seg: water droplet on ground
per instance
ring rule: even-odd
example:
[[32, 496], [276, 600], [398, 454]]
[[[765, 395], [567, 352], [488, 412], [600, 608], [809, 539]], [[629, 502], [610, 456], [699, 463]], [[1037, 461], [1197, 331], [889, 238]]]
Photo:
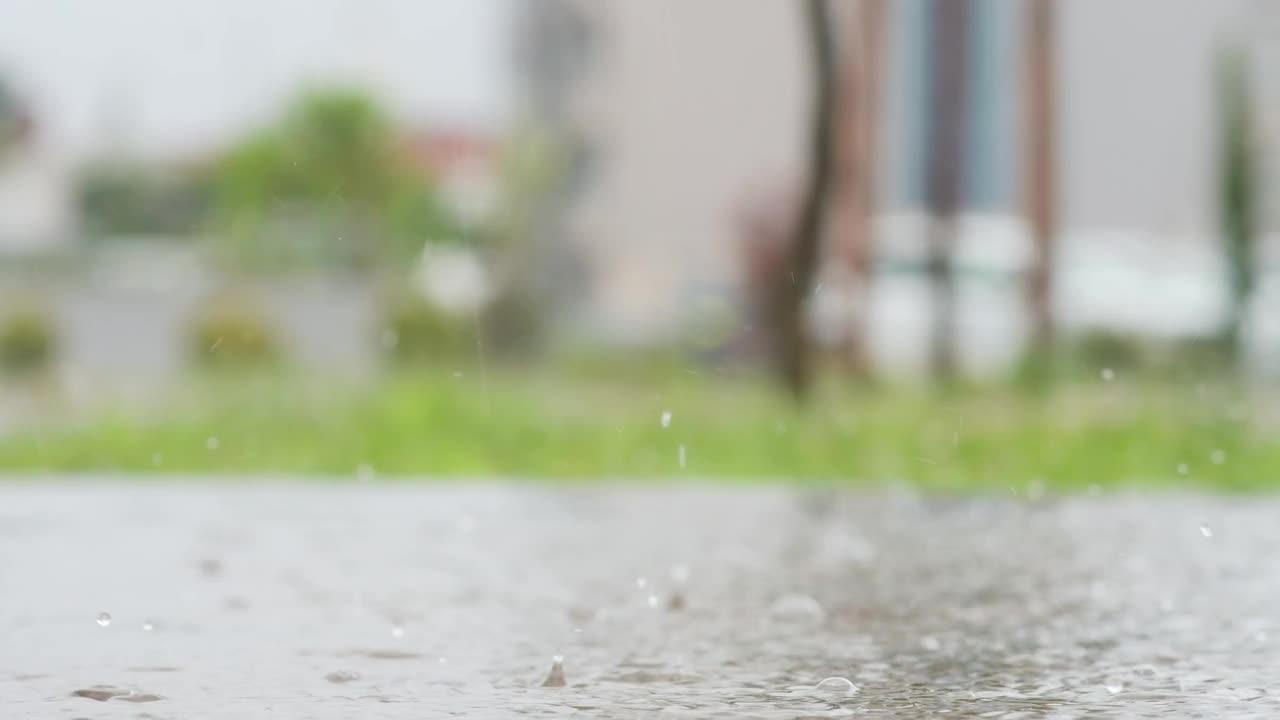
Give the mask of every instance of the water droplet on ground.
[[820, 624], [825, 620], [826, 614], [824, 610], [817, 600], [807, 595], [799, 594], [788, 594], [778, 599], [770, 608], [770, 616], [776, 621], [792, 623]]
[[836, 694], [854, 694], [858, 692], [857, 686], [846, 678], [840, 677], [828, 677], [819, 682], [814, 689], [821, 692]]
[[664, 410], [661, 415], [661, 425], [664, 429], [669, 427], [672, 419], [672, 413], [668, 410]]
[[96, 621], [99, 626], [106, 627], [110, 625], [112, 621], [112, 616], [106, 612], [102, 612], [97, 615]]

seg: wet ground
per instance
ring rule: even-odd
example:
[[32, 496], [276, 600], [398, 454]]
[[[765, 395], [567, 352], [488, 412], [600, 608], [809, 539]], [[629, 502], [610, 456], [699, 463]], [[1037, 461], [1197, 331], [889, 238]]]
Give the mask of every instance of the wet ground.
[[652, 717], [1100, 718], [1139, 717], [1275, 718], [1280, 705], [1280, 500], [1157, 495], [1036, 499], [938, 499], [898, 492], [825, 494], [769, 489], [554, 489], [519, 486], [254, 485], [132, 484], [105, 481], [0, 485], [0, 718], [219, 718]]

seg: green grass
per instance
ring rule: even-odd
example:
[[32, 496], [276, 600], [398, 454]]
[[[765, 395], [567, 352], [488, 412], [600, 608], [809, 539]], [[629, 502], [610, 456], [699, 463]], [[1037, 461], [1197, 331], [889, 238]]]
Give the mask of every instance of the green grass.
[[[889, 387], [855, 390], [832, 385], [822, 388], [808, 408], [799, 409], [762, 382], [683, 373], [660, 377], [570, 379], [552, 374], [522, 377], [499, 373], [425, 372], [362, 386], [278, 377], [201, 380], [173, 394], [163, 406], [105, 413], [0, 435], [0, 470], [39, 474], [72, 472], [309, 474], [352, 478], [360, 465], [372, 466], [380, 476], [512, 476], [574, 480], [715, 478], [730, 481], [770, 480], [858, 484], [909, 482], [933, 489], [1022, 491], [1034, 483], [1062, 490], [1128, 485], [1167, 487], [1184, 484], [1243, 490], [1280, 487], [1280, 444], [1257, 396], [1219, 387], [1209, 392], [1165, 384], [1080, 383], [1035, 396], [1004, 387], [962, 389], [944, 393]], [[668, 429], [659, 422], [664, 409], [673, 413]], [[687, 466], [679, 466], [679, 446], [686, 447]], [[1216, 450], [1226, 458], [1222, 465], [1210, 462]]]

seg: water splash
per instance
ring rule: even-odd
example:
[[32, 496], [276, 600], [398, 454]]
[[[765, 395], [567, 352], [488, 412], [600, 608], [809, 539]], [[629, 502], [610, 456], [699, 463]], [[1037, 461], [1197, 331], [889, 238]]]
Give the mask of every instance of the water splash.
[[218, 449], [220, 445], [220, 439], [216, 436], [209, 436], [206, 440], [206, 448], [210, 450], [214, 450]]
[[553, 665], [548, 675], [541, 685], [542, 687], [555, 688], [565, 687], [567, 685], [563, 665], [563, 655], [555, 655], [553, 658]]
[[112, 621], [112, 616], [106, 612], [102, 612], [97, 615], [96, 620], [97, 624], [102, 627], [108, 627]]
[[1214, 537], [1214, 533], [1212, 529], [1209, 525], [1202, 523], [1199, 527], [1200, 534], [1207, 539], [1211, 539]]
[[826, 612], [816, 599], [806, 595], [796, 593], [782, 596], [770, 607], [770, 615], [773, 620], [787, 623], [808, 624], [819, 625], [825, 620]]
[[665, 429], [669, 427], [671, 423], [672, 417], [672, 413], [668, 410], [664, 410], [661, 415], [661, 427]]
[[834, 694], [852, 695], [858, 693], [859, 689], [853, 682], [846, 678], [833, 676], [821, 680], [813, 689], [817, 691]]

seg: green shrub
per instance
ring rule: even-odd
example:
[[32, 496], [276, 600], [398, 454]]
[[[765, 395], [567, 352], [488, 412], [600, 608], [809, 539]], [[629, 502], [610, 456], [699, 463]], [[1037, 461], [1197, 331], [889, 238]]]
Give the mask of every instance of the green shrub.
[[274, 328], [259, 307], [247, 298], [236, 296], [225, 296], [213, 300], [204, 307], [193, 322], [189, 337], [189, 351], [195, 366], [213, 369], [250, 369], [270, 366], [279, 360], [280, 352]]
[[1147, 350], [1142, 339], [1132, 334], [1109, 330], [1096, 329], [1084, 332], [1075, 338], [1071, 345], [1071, 354], [1074, 365], [1090, 373], [1095, 373], [1103, 369], [1110, 369], [1116, 371], [1131, 371], [1140, 369], [1147, 361]]
[[405, 365], [418, 365], [457, 361], [469, 357], [476, 345], [477, 331], [473, 319], [444, 312], [423, 299], [405, 292], [389, 300], [381, 344], [388, 357], [395, 363]]
[[45, 313], [35, 309], [23, 308], [9, 313], [0, 324], [0, 369], [11, 375], [28, 375], [48, 369], [52, 363], [56, 352], [56, 339], [52, 320]]

